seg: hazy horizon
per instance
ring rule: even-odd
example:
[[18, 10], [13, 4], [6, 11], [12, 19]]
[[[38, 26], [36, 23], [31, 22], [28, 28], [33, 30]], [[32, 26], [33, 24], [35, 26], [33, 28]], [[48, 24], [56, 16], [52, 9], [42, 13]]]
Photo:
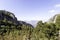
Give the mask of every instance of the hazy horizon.
[[37, 20], [47, 21], [49, 19], [54, 15], [58, 13], [59, 13], [60, 7], [60, 0], [0, 0], [0, 10], [4, 10], [14, 13], [18, 20], [26, 21]]

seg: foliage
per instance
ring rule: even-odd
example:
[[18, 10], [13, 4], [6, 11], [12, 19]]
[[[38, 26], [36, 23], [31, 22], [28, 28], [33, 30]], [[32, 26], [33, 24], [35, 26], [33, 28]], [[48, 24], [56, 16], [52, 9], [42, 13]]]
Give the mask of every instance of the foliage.
[[[40, 21], [37, 23], [37, 26], [34, 28], [34, 27], [33, 28], [31, 24], [29, 24], [23, 21], [23, 22], [21, 21], [21, 23], [20, 22], [18, 22], [18, 20], [17, 19], [14, 19], [15, 16], [10, 14], [9, 12], [6, 12], [7, 13], [4, 18], [2, 18], [3, 20], [0, 20], [0, 40], [58, 40], [59, 37], [59, 30], [60, 30], [60, 19], [59, 18], [60, 16], [58, 16], [58, 18], [56, 19], [56, 23], [47, 23], [47, 22], [42, 22], [42, 21]], [[5, 11], [2, 11], [2, 12], [0, 11], [0, 13], [4, 13]], [[10, 17], [11, 18], [11, 20], [10, 19], [8, 20], [8, 18]], [[8, 18], [5, 18], [6, 16], [8, 17]], [[13, 18], [11, 17], [10, 16], [13, 16]], [[2, 17], [1, 14], [0, 15]], [[18, 24], [17, 26], [16, 24]], [[7, 15], [9, 15], [7, 16]], [[9, 17], [8, 16], [9, 16]], [[14, 20], [13, 20], [14, 19]], [[18, 23], [17, 22], [18, 22]], [[19, 24], [18, 23], [19, 23]]]

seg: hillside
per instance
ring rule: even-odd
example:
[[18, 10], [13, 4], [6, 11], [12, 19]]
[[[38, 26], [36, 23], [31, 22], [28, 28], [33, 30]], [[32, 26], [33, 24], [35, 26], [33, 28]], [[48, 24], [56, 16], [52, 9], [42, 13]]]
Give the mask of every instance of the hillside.
[[[0, 40], [22, 40], [25, 39], [25, 38], [28, 39], [30, 36], [29, 35], [32, 35], [30, 33], [32, 31], [33, 27], [32, 25], [23, 21], [19, 21], [19, 20], [18, 21], [14, 14], [13, 13], [4, 10], [0, 10]], [[27, 35], [28, 37], [26, 37]], [[15, 37], [12, 36], [15, 36]], [[16, 38], [15, 38], [16, 37]]]
[[[48, 22], [39, 21], [37, 22], [37, 21], [19, 21], [19, 20], [18, 21], [14, 14], [12, 13], [4, 10], [0, 10], [0, 40], [59, 40], [60, 39], [60, 34], [59, 34], [60, 32], [59, 31], [60, 30], [60, 26], [59, 25], [60, 25], [60, 14], [58, 14], [52, 17]], [[33, 27], [32, 25], [34, 25]], [[35, 28], [34, 26], [36, 26]], [[48, 23], [49, 22], [49, 23]]]

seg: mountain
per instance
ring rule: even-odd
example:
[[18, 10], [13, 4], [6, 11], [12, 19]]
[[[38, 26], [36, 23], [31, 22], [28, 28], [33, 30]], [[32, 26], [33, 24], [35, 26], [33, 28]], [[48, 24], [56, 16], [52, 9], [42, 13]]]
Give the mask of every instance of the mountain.
[[33, 27], [32, 25], [23, 21], [21, 21], [17, 20], [17, 19], [13, 13], [3, 10], [0, 10], [0, 24], [3, 25], [8, 25], [6, 24], [18, 26], [21, 25], [27, 25]]
[[55, 23], [60, 24], [60, 14], [57, 14], [55, 15], [51, 18], [49, 19], [48, 23]]
[[17, 20], [17, 19], [13, 13], [3, 10], [0, 10], [0, 40], [30, 40], [32, 38], [30, 37], [32, 33], [34, 27], [30, 24], [24, 21]]
[[[32, 20], [32, 21], [19, 21], [19, 20], [18, 21], [14, 14], [13, 13], [4, 10], [0, 10], [0, 40], [35, 40], [36, 39], [37, 40], [41, 39], [41, 40], [46, 39], [46, 40], [50, 40], [50, 39], [55, 40], [55, 37], [57, 40], [58, 36], [57, 35], [59, 35], [59, 34], [57, 34], [58, 33], [58, 30], [60, 27], [58, 27], [55, 24], [47, 24], [47, 23], [43, 23], [42, 21], [36, 21], [36, 20]], [[49, 22], [56, 23], [60, 24], [60, 14], [54, 16], [49, 20]], [[38, 26], [36, 27], [36, 25]], [[36, 27], [35, 29], [34, 27]], [[39, 23], [37, 24], [37, 23]], [[33, 26], [35, 26], [33, 27]], [[47, 35], [47, 34], [49, 34]], [[51, 35], [51, 36], [50, 35]], [[50, 37], [49, 36], [50, 36]], [[54, 37], [54, 38], [53, 37]], [[53, 39], [52, 39], [53, 38]]]
[[18, 24], [27, 25], [33, 28], [33, 25], [24, 21], [17, 21], [20, 23]]
[[38, 22], [37, 20], [32, 20], [30, 21], [24, 21], [28, 23], [29, 23], [35, 27], [36, 27], [36, 26]]

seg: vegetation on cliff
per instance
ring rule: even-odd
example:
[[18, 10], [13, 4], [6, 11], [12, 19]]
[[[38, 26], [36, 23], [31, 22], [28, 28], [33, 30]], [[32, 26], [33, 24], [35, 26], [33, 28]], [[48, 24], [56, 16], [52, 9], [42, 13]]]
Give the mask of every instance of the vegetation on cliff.
[[[0, 10], [0, 40], [58, 40], [59, 39], [59, 30], [60, 30], [60, 24], [59, 24], [60, 22], [59, 21], [60, 21], [60, 18], [59, 18], [60, 16], [57, 15], [57, 18], [55, 20], [53, 20], [54, 21], [49, 23], [48, 22], [45, 22], [43, 23], [43, 21], [38, 21], [37, 25], [36, 26], [35, 28], [30, 24], [23, 21], [19, 21], [19, 20], [18, 21], [14, 14], [12, 13], [4, 10]], [[55, 18], [55, 15], [54, 18]], [[54, 22], [55, 21], [55, 22]]]

